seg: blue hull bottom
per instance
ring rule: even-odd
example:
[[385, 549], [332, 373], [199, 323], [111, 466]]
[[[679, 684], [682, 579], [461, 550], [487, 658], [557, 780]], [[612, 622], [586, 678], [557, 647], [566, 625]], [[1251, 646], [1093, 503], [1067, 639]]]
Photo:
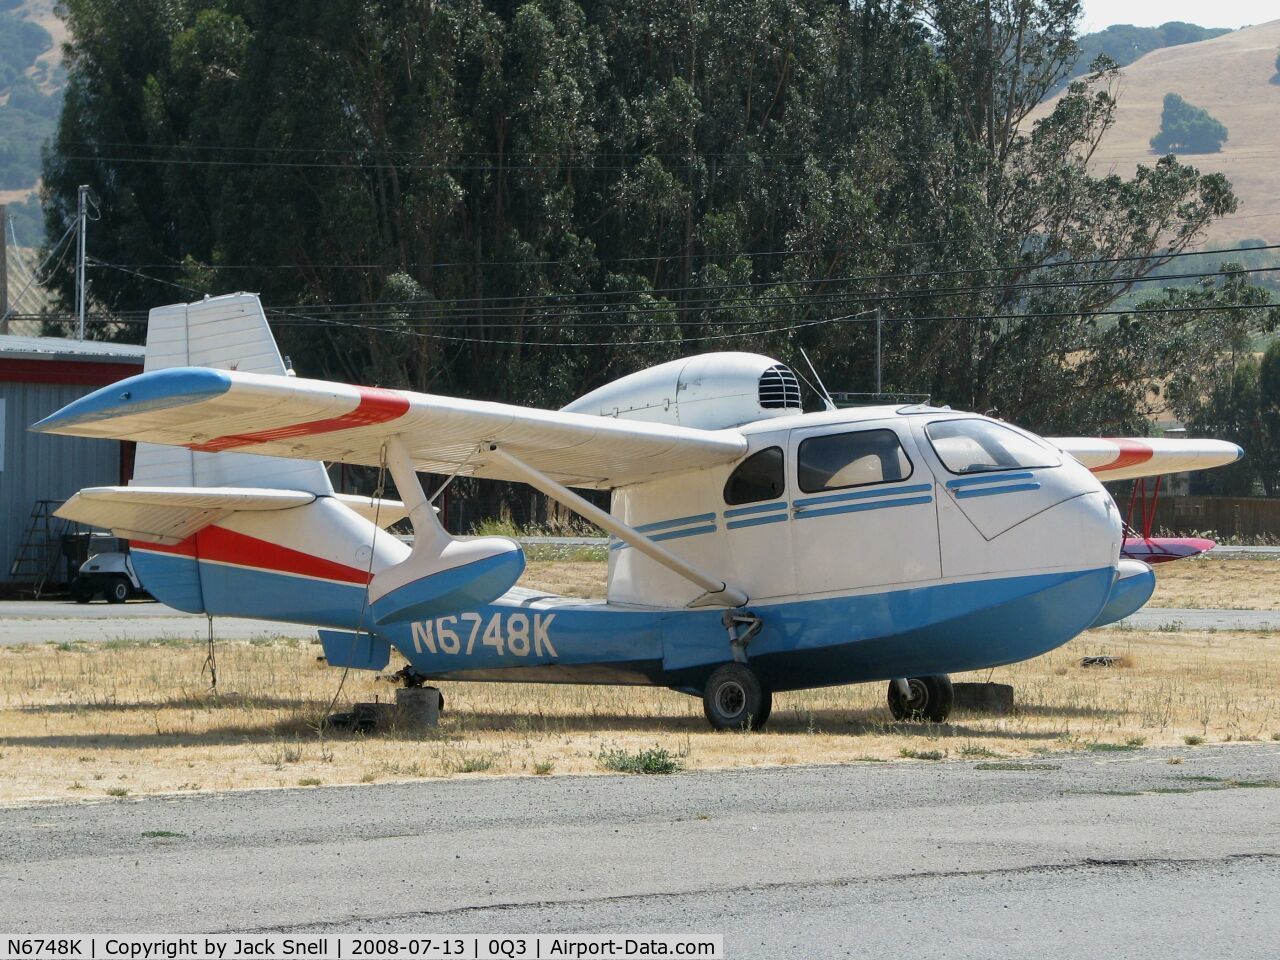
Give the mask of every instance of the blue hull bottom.
[[[200, 602], [212, 614], [257, 617], [349, 630], [373, 631], [373, 644], [397, 648], [421, 675], [438, 679], [659, 685], [696, 692], [713, 669], [733, 658], [719, 609], [651, 610], [572, 601], [518, 590], [476, 610], [415, 622], [373, 627], [361, 587], [200, 562], [151, 554], [138, 570], [148, 588], [166, 603], [170, 586], [187, 609]], [[767, 686], [778, 691], [980, 669], [1028, 659], [1056, 648], [1089, 627], [1111, 599], [1117, 571], [1109, 568], [927, 585], [881, 593], [748, 606], [764, 623], [748, 649], [749, 661]], [[378, 650], [369, 650], [369, 662], [378, 662]]]

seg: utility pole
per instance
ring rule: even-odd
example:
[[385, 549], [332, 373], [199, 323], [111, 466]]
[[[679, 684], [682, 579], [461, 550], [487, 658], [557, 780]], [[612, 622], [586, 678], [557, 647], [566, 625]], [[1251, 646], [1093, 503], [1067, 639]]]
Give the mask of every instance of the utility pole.
[[7, 208], [5, 204], [0, 204], [0, 335], [7, 334], [9, 329], [9, 322], [8, 317], [9, 307], [7, 255]]
[[878, 398], [882, 391], [882, 310], [877, 306], [875, 314], [876, 353], [875, 370], [875, 392]]
[[86, 288], [85, 276], [87, 203], [88, 185], [80, 185], [78, 189], [77, 238], [78, 244], [76, 278], [78, 314], [77, 331], [77, 339], [83, 341], [85, 337], [85, 322]]

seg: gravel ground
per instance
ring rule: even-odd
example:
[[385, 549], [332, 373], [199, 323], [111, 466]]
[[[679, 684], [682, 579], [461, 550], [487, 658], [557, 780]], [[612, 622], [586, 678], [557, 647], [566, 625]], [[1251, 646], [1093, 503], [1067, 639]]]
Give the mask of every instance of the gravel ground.
[[1280, 939], [1280, 792], [1280, 744], [1267, 744], [1056, 756], [1027, 763], [894, 763], [683, 774], [667, 777], [464, 778], [396, 785], [253, 792], [9, 808], [0, 817], [0, 931], [57, 932], [322, 931], [722, 933], [730, 957], [867, 956], [921, 952], [949, 956], [1162, 957], [1267, 956]]

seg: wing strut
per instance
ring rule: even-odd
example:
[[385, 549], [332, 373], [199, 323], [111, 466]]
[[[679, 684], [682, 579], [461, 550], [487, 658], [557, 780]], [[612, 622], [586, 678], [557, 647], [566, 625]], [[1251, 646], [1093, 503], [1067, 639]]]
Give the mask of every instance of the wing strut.
[[488, 449], [494, 458], [501, 461], [525, 482], [595, 523], [640, 552], [706, 591], [705, 595], [695, 600], [693, 605], [716, 605], [728, 607], [741, 607], [748, 602], [749, 596], [720, 579], [710, 576], [616, 518], [494, 444], [490, 444]]

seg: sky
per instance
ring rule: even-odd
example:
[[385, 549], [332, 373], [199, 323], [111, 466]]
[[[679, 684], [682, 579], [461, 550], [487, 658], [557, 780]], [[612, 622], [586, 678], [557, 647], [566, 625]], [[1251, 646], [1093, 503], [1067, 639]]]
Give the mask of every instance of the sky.
[[1184, 21], [1206, 27], [1226, 27], [1233, 28], [1280, 19], [1280, 5], [1274, 0], [1142, 0], [1083, 0], [1084, 15], [1080, 32], [1094, 32], [1113, 24], [1124, 23], [1142, 26], [1154, 26], [1170, 21]]

